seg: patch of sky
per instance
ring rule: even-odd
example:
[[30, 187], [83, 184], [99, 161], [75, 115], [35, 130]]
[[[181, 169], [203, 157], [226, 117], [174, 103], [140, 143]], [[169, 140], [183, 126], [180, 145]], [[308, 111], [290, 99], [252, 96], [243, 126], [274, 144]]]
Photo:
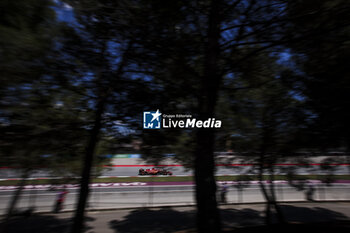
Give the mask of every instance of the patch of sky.
[[116, 120], [112, 122], [113, 123], [109, 125], [109, 127], [111, 131], [106, 131], [108, 130], [104, 129], [105, 133], [109, 136], [115, 136], [120, 135], [125, 136], [129, 135], [134, 134], [135, 131], [132, 129], [130, 127], [127, 123], [125, 123], [121, 120]]
[[56, 101], [54, 105], [55, 108], [60, 108], [64, 106], [64, 103], [61, 101]]
[[278, 52], [272, 54], [277, 56], [277, 61], [275, 61], [279, 64], [287, 64], [291, 62], [292, 55], [290, 49], [286, 49], [284, 50], [280, 52]]
[[9, 118], [7, 117], [1, 116], [2, 114], [3, 116], [4, 112], [0, 111], [0, 124], [2, 126], [10, 126], [11, 124], [11, 122]]
[[29, 90], [32, 89], [32, 85], [30, 84], [23, 84], [21, 87], [21, 89], [25, 90]]
[[241, 20], [239, 19], [235, 19], [230, 22], [230, 24], [228, 24], [224, 23], [221, 27], [223, 31], [222, 30], [221, 41], [223, 43], [228, 43], [234, 39], [237, 35], [239, 30], [239, 25], [241, 24]]
[[[257, 23], [274, 19], [274, 18], [284, 16], [286, 8], [286, 4], [282, 2], [273, 4], [268, 4], [264, 1], [259, 2], [255, 2], [250, 11], [255, 13], [248, 18], [247, 14], [243, 13], [250, 8], [251, 1], [240, 1], [237, 7], [235, 8], [241, 11], [232, 21], [231, 19], [229, 23], [224, 24], [221, 26], [222, 30], [221, 43], [226, 46], [230, 46], [241, 43], [243, 42], [242, 40], [237, 40], [238, 33], [244, 33], [240, 35], [244, 38], [244, 42], [245, 43], [254, 42], [254, 39], [250, 35], [253, 31], [253, 27], [249, 26], [249, 22]], [[260, 45], [269, 45], [266, 43], [260, 43]], [[276, 34], [277, 40], [280, 36]], [[260, 17], [264, 17], [261, 20]], [[274, 26], [278, 26], [277, 24]], [[243, 31], [240, 30], [243, 29]]]
[[88, 104], [87, 102], [89, 108], [91, 109], [95, 109], [96, 107], [96, 100], [92, 99], [88, 100]]
[[57, 18], [58, 21], [65, 22], [70, 24], [74, 24], [77, 23], [75, 18], [74, 13], [72, 6], [64, 2], [57, 0], [55, 0], [53, 1], [55, 5], [51, 7], [55, 10]]
[[142, 68], [135, 64], [130, 64], [125, 71], [127, 74], [128, 72], [128, 77], [132, 80], [141, 80], [145, 82], [153, 82], [154, 80], [153, 76], [148, 73], [150, 73], [153, 71]]
[[86, 72], [85, 75], [82, 76], [74, 79], [72, 79], [72, 85], [77, 86], [81, 86], [85, 84], [93, 81], [94, 78], [95, 80], [95, 74], [92, 72]]
[[111, 57], [110, 63], [113, 68], [117, 69], [117, 65], [121, 62], [121, 58], [120, 53], [121, 55], [121, 49], [125, 48], [124, 47], [122, 44], [114, 41], [109, 41], [107, 44], [108, 49], [107, 49], [109, 54]]
[[244, 137], [242, 134], [238, 133], [234, 133], [230, 135], [230, 137], [237, 138]]
[[307, 119], [310, 121], [311, 121], [319, 117], [318, 114], [315, 113], [310, 110], [306, 109], [302, 111], [305, 112], [303, 113], [309, 117]]
[[305, 101], [306, 99], [306, 97], [299, 92], [294, 90], [290, 90], [288, 93], [292, 98], [298, 101]]
[[227, 74], [226, 74], [223, 80], [225, 86], [227, 85], [231, 85], [236, 78], [237, 78], [237, 74], [232, 72]]

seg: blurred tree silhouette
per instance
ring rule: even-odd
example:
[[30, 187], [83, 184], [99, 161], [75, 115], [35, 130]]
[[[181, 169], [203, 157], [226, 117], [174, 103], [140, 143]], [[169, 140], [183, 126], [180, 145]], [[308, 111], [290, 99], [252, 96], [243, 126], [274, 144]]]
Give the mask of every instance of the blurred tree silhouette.
[[19, 187], [9, 205], [7, 213], [7, 220], [11, 215], [16, 203], [21, 193], [25, 180], [30, 174], [34, 167], [40, 166], [45, 162], [44, 158], [40, 156], [50, 151], [50, 149], [43, 147], [47, 136], [49, 135], [43, 127], [38, 126], [45, 117], [41, 115], [50, 100], [45, 98], [46, 92], [34, 88], [41, 83], [36, 79], [40, 78], [42, 71], [46, 65], [45, 61], [52, 45], [52, 35], [54, 35], [55, 14], [50, 8], [51, 4], [47, 1], [2, 1], [0, 4], [1, 13], [0, 20], [0, 44], [1, 48], [0, 53], [0, 69], [1, 75], [0, 100], [0, 122], [1, 164], [8, 166], [20, 166], [22, 168], [22, 181]]
[[[162, 107], [167, 103], [168, 98], [182, 103], [181, 108], [175, 105], [173, 108], [161, 108], [163, 113], [168, 109], [172, 112], [190, 112], [196, 118], [204, 120], [215, 116], [215, 110], [220, 89], [227, 87], [229, 83], [236, 83], [232, 91], [262, 86], [257, 75], [249, 75], [254, 71], [249, 68], [249, 59], [268, 49], [275, 48], [272, 52], [276, 52], [277, 47], [297, 39], [291, 35], [285, 35], [287, 22], [285, 1], [206, 1], [202, 2], [192, 1], [173, 1], [169, 3], [158, 1], [141, 1], [141, 6], [136, 5], [130, 11], [133, 27], [132, 32], [137, 43], [142, 49], [136, 51], [141, 60], [138, 67], [143, 68], [138, 72], [149, 73], [153, 76], [152, 82], [157, 84], [158, 88], [154, 96], [162, 89]], [[220, 222], [216, 200], [216, 186], [214, 176], [214, 158], [213, 154], [215, 138], [213, 129], [199, 129], [195, 131], [194, 150], [194, 163], [196, 184], [197, 216], [197, 225], [199, 232], [220, 232]], [[245, 73], [245, 81], [249, 87], [240, 85], [235, 78], [240, 72]], [[166, 138], [162, 138], [163, 133], [159, 131], [148, 134], [155, 138], [161, 138], [161, 144], [166, 145]], [[154, 146], [157, 140], [151, 140], [150, 144]], [[244, 63], [246, 68], [243, 72], [241, 68]], [[269, 53], [264, 53], [269, 57]]]
[[[276, 62], [278, 57], [269, 56], [269, 54], [263, 53], [249, 59], [247, 63], [240, 66], [241, 74], [236, 75], [235, 80], [222, 91], [219, 103], [218, 113], [221, 117], [231, 119], [231, 122], [226, 126], [224, 130], [230, 141], [230, 146], [238, 156], [242, 157], [245, 163], [250, 160], [254, 164], [258, 164], [250, 172], [258, 174], [261, 190], [267, 202], [266, 215], [266, 222], [270, 224], [271, 206], [276, 209], [280, 221], [284, 222], [283, 214], [277, 204], [275, 194], [274, 184], [275, 164], [298, 149], [298, 145], [294, 143], [296, 135], [300, 128], [306, 127], [304, 120], [308, 117], [303, 111], [302, 104], [282, 81], [280, 75], [286, 68]], [[255, 79], [254, 83], [261, 84], [259, 87], [239, 90], [237, 86], [251, 86], [250, 81]], [[265, 174], [270, 174], [269, 178], [270, 186], [265, 186], [263, 175]], [[231, 89], [238, 89], [232, 93]], [[220, 105], [224, 103], [225, 109]], [[230, 134], [234, 136], [230, 138]]]
[[86, 147], [84, 151], [84, 155], [80, 186], [80, 192], [71, 232], [79, 232], [83, 231], [84, 214], [89, 191], [89, 183], [91, 179], [92, 166], [98, 145], [103, 135], [116, 140], [121, 137], [130, 138], [118, 125], [120, 123], [124, 124], [124, 128], [132, 129], [134, 125], [139, 125], [139, 121], [135, 124], [136, 113], [139, 116], [142, 102], [142, 98], [147, 99], [148, 95], [142, 96], [137, 93], [149, 91], [148, 87], [144, 85], [144, 81], [132, 75], [127, 75], [127, 70], [133, 68], [133, 51], [137, 49], [137, 45], [133, 36], [129, 34], [131, 28], [125, 22], [128, 16], [126, 11], [128, 4], [123, 1], [118, 2], [110, 1], [66, 1], [73, 7], [74, 23], [71, 27], [66, 27], [65, 35], [62, 39], [61, 56], [66, 59], [60, 65], [62, 71], [57, 76], [70, 86], [76, 86], [75, 91], [81, 94], [81, 98], [87, 101], [85, 111], [91, 113], [90, 123], [86, 125], [88, 132]]
[[[65, 27], [62, 23], [56, 21], [56, 16], [53, 8], [53, 4], [49, 1], [2, 1], [1, 9], [7, 9], [1, 16], [0, 26], [1, 34], [0, 41], [1, 45], [0, 68], [2, 74], [1, 78], [2, 84], [0, 88], [0, 147], [0, 166], [5, 166], [20, 171], [22, 179], [12, 200], [9, 204], [7, 219], [11, 216], [26, 180], [33, 171], [40, 169], [67, 177], [75, 177], [76, 161], [81, 161], [89, 126], [91, 124], [87, 98], [82, 98], [83, 87], [77, 87], [77, 83], [65, 81], [62, 75], [65, 56], [60, 52], [61, 46], [61, 40], [65, 37], [62, 31]], [[96, 162], [102, 163], [103, 158]]]
[[[350, 140], [349, 129], [349, 114], [347, 110], [350, 98], [349, 85], [349, 71], [347, 62], [350, 52], [349, 40], [350, 36], [350, 20], [348, 16], [350, 13], [350, 6], [348, 1], [341, 0], [331, 1], [327, 0], [322, 2], [310, 0], [311, 1], [290, 1], [290, 5], [288, 13], [291, 17], [291, 33], [298, 35], [307, 35], [311, 38], [298, 43], [290, 43], [293, 62], [294, 72], [290, 73], [286, 73], [283, 77], [294, 91], [304, 96], [309, 110], [313, 115], [312, 121], [310, 121], [310, 126], [303, 136], [307, 142], [305, 146], [317, 148], [323, 150], [338, 150], [349, 151]], [[303, 17], [292, 17], [298, 13]]]
[[[263, 63], [267, 66], [275, 64], [268, 58], [285, 51], [288, 45], [312, 38], [316, 31], [309, 34], [293, 33], [291, 19], [301, 17], [304, 12], [288, 15], [288, 1], [206, 1], [202, 2], [192, 1], [177, 1], [167, 2], [147, 0], [136, 2], [88, 1], [79, 7], [73, 6], [83, 17], [85, 28], [91, 32], [95, 30], [104, 37], [118, 39], [119, 46], [127, 38], [134, 43], [130, 51], [130, 57], [134, 58], [132, 66], [128, 66], [125, 72], [130, 77], [144, 81], [143, 90], [138, 90], [138, 95], [131, 96], [130, 102], [138, 103], [137, 98], [143, 106], [161, 109], [162, 113], [176, 111], [191, 112], [195, 118], [204, 120], [214, 116], [220, 90], [227, 88], [234, 92], [240, 90], [247, 90], [264, 86], [270, 82], [261, 72], [266, 71], [253, 69], [250, 65], [251, 58], [260, 58], [254, 63]], [[291, 112], [290, 102], [294, 101], [289, 92], [272, 81], [257, 98], [263, 105], [252, 105], [259, 111], [256, 117], [259, 122], [253, 122], [253, 131], [260, 131], [255, 136], [257, 140], [261, 140], [257, 148], [262, 157], [260, 164], [273, 164], [274, 156], [265, 159], [266, 153], [281, 151], [282, 147], [273, 148], [272, 144], [277, 143], [286, 146], [290, 136], [288, 130], [293, 130], [296, 124], [288, 125], [290, 118], [280, 121]], [[216, 200], [216, 186], [214, 176], [214, 149], [215, 135], [213, 129], [199, 129], [195, 132], [194, 161], [196, 185], [196, 196], [198, 211], [197, 225], [199, 232], [220, 232], [220, 223]], [[144, 132], [144, 148], [151, 147], [159, 156], [167, 149], [168, 142], [180, 135], [177, 131], [159, 132]], [[276, 79], [276, 74], [270, 73], [271, 79]], [[236, 78], [240, 75], [243, 81]], [[134, 111], [130, 107], [127, 111]], [[123, 53], [117, 53], [119, 57]], [[237, 102], [243, 101], [237, 98]], [[261, 75], [266, 79], [261, 79]]]
[[[283, 156], [290, 154], [299, 148], [318, 147], [321, 141], [327, 147], [349, 146], [349, 127], [347, 109], [349, 98], [346, 63], [349, 36], [348, 3], [344, 0], [318, 2], [314, 1], [254, 0], [169, 1], [149, 0], [131, 1], [81, 0], [54, 1], [57, 5], [66, 4], [73, 16], [68, 23], [57, 22], [51, 2], [46, 0], [34, 1], [1, 1], [0, 28], [0, 68], [2, 83], [0, 90], [0, 101], [1, 159], [15, 166], [19, 163], [26, 168], [33, 168], [49, 161], [57, 168], [76, 158], [83, 158], [80, 191], [72, 232], [82, 232], [84, 215], [96, 150], [111, 141], [128, 140], [133, 137], [142, 138], [145, 158], [159, 163], [165, 153], [177, 152], [177, 159], [190, 164], [195, 171], [197, 210], [197, 227], [199, 232], [221, 232], [220, 217], [217, 207], [216, 194], [214, 149], [230, 147], [258, 161], [258, 173], [261, 181], [265, 170], [270, 174], [270, 181], [274, 180], [274, 163]], [[188, 113], [201, 120], [216, 117], [223, 121], [223, 128], [218, 130], [205, 128], [180, 130], [174, 129], [153, 131], [141, 130], [140, 112], [157, 109], [164, 113]], [[284, 221], [276, 201], [274, 186], [267, 187], [261, 182], [261, 189], [267, 201], [267, 221], [272, 207], [279, 213], [279, 220]], [[29, 175], [26, 169], [23, 176]]]

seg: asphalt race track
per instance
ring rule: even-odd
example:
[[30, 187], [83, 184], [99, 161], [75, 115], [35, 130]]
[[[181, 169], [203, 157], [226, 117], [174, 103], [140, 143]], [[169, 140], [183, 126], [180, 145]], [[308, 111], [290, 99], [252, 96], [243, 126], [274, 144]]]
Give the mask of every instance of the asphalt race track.
[[[174, 184], [170, 185], [165, 183], [161, 184], [141, 183], [134, 185], [130, 184], [117, 187], [113, 185], [102, 187], [93, 187], [89, 200], [88, 209], [105, 209], [122, 208], [179, 205], [192, 205], [195, 203], [194, 198], [194, 185], [190, 183], [172, 182]], [[34, 207], [36, 211], [52, 211], [57, 194], [59, 189], [55, 190], [43, 187], [43, 189], [35, 190], [24, 190], [17, 207], [18, 211], [23, 211], [29, 208]], [[350, 183], [338, 183], [328, 186], [316, 182], [313, 186], [313, 199], [316, 201], [346, 201], [350, 200]], [[233, 184], [229, 184], [227, 199], [227, 203], [256, 203], [265, 201], [257, 184], [252, 184], [244, 188], [242, 192], [238, 191]], [[285, 183], [275, 184], [277, 199], [280, 201], [306, 201], [306, 190], [299, 191]], [[65, 210], [74, 210], [79, 190], [77, 187], [68, 188], [69, 192], [66, 199], [64, 207]], [[0, 190], [0, 215], [4, 214], [7, 206], [15, 190]]]

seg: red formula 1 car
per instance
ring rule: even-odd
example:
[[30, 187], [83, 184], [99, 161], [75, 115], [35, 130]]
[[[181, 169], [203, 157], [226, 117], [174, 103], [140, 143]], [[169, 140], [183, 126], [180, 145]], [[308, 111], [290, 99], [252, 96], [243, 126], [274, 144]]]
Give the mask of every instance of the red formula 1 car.
[[157, 168], [145, 169], [141, 168], [140, 170], [139, 168], [139, 175], [172, 175], [172, 172], [161, 168]]

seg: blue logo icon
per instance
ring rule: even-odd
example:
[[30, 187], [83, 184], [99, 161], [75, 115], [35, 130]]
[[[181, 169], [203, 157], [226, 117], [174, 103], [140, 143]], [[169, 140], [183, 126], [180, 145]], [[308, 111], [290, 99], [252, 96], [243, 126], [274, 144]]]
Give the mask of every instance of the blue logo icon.
[[160, 129], [161, 127], [161, 114], [158, 109], [156, 112], [143, 112], [143, 128], [146, 129]]

